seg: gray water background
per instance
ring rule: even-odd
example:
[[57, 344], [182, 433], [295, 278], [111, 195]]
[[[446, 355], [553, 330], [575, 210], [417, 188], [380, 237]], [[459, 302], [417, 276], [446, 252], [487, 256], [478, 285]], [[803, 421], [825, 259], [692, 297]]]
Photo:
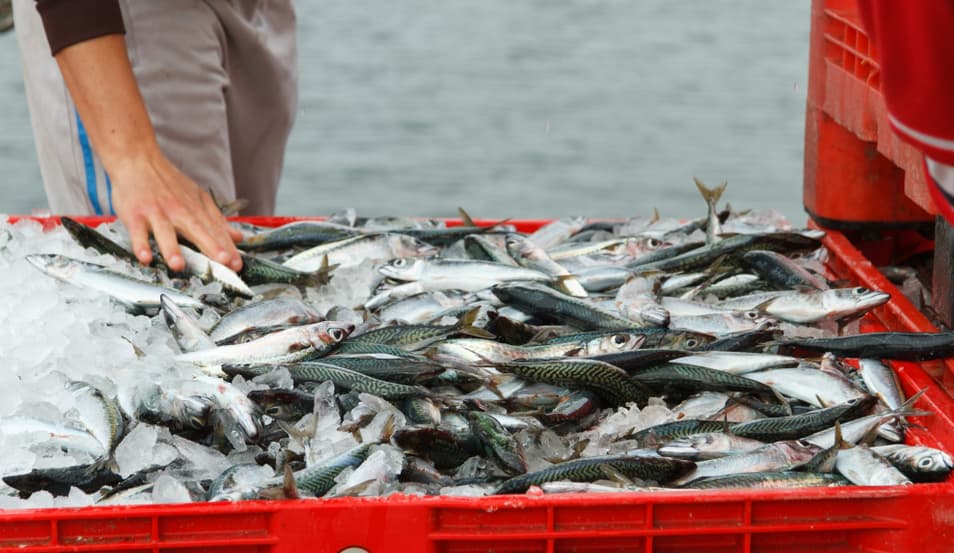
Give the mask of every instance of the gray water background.
[[[801, 205], [803, 135], [810, 5], [807, 0], [459, 0], [312, 0], [298, 2], [301, 104], [288, 148], [277, 212], [290, 215], [326, 214], [341, 207], [356, 207], [361, 214], [453, 215], [459, 205], [480, 217], [552, 217], [576, 214], [611, 217], [651, 214], [655, 207], [665, 216], [695, 217], [706, 210], [691, 180], [694, 175], [711, 184], [728, 180], [726, 199], [739, 208], [776, 208], [797, 224], [806, 221]], [[0, 213], [26, 213], [46, 207], [33, 145], [15, 36], [11, 32], [0, 36]]]

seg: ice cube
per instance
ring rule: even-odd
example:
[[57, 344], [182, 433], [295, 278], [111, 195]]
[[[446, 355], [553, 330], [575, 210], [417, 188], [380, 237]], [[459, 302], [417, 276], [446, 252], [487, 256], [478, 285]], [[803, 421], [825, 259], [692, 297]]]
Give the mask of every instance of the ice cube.
[[143, 423], [139, 423], [129, 432], [117, 446], [114, 455], [119, 474], [126, 477], [154, 464], [153, 456], [158, 434], [158, 427]]
[[191, 502], [192, 498], [187, 488], [179, 481], [174, 477], [167, 474], [161, 474], [154, 483], [152, 494], [153, 502], [158, 504], [187, 503]]

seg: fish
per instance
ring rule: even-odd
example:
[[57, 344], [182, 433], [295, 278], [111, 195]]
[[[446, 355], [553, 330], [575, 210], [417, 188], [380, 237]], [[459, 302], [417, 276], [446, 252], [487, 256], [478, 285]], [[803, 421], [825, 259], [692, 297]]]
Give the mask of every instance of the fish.
[[183, 307], [199, 308], [205, 306], [199, 300], [177, 291], [131, 277], [94, 264], [56, 254], [31, 254], [25, 257], [35, 267], [49, 276], [66, 283], [83, 288], [87, 288], [108, 296], [135, 311], [158, 311], [161, 304], [161, 298], [164, 294], [169, 300]]
[[281, 368], [287, 369], [292, 378], [296, 383], [307, 382], [321, 382], [330, 381], [344, 388], [377, 395], [384, 398], [398, 398], [422, 396], [426, 396], [430, 394], [425, 388], [380, 380], [367, 375], [331, 364], [322, 362], [312, 361], [308, 362], [288, 363], [281, 364], [275, 363], [254, 364], [250, 363], [227, 363], [222, 366], [223, 372], [227, 375], [236, 375], [240, 374], [252, 376], [266, 374], [276, 369]]
[[695, 184], [706, 203], [708, 207], [708, 212], [706, 224], [706, 232], [707, 244], [712, 244], [716, 242], [721, 231], [717, 205], [727, 186], [726, 181], [713, 188], [708, 187], [697, 178], [694, 177]]
[[256, 337], [286, 328], [321, 322], [323, 318], [321, 314], [308, 304], [300, 300], [289, 298], [277, 298], [275, 299], [248, 303], [224, 315], [210, 330], [209, 336], [218, 345], [227, 345], [243, 341], [246, 336]]
[[831, 353], [839, 357], [857, 357], [914, 361], [922, 361], [954, 357], [954, 332], [921, 333], [915, 332], [875, 332], [866, 334], [820, 338], [807, 338], [785, 337], [778, 341], [779, 352], [783, 353], [798, 350], [821, 353]]
[[492, 364], [496, 369], [519, 376], [527, 380], [572, 388], [581, 388], [592, 392], [611, 405], [621, 405], [631, 402], [644, 404], [648, 398], [645, 389], [633, 381], [625, 371], [607, 363], [588, 359], [556, 359], [552, 360], [524, 360]]
[[283, 265], [291, 269], [306, 272], [320, 271], [323, 266], [337, 265], [339, 269], [357, 266], [365, 260], [388, 260], [396, 258], [421, 257], [433, 256], [437, 253], [437, 249], [410, 236], [390, 233], [392, 234], [364, 234], [317, 246], [300, 253], [286, 260]]
[[570, 325], [582, 330], [605, 329], [622, 329], [644, 326], [645, 323], [633, 321], [608, 310], [572, 297], [538, 283], [519, 282], [506, 284], [496, 284], [491, 289], [494, 295], [503, 302], [547, 320]]
[[210, 349], [180, 354], [174, 358], [176, 362], [193, 364], [213, 375], [222, 374], [220, 367], [225, 364], [248, 363], [276, 363], [297, 361], [315, 354], [328, 353], [354, 330], [354, 325], [332, 321], [323, 322], [282, 330], [245, 343], [220, 346]]
[[696, 465], [691, 461], [654, 456], [628, 455], [583, 458], [560, 463], [542, 470], [510, 478], [497, 487], [494, 494], [507, 494], [522, 493], [532, 486], [557, 481], [592, 482], [605, 476], [603, 465], [607, 466], [630, 478], [637, 478], [641, 480], [662, 483], [670, 482], [692, 470]]

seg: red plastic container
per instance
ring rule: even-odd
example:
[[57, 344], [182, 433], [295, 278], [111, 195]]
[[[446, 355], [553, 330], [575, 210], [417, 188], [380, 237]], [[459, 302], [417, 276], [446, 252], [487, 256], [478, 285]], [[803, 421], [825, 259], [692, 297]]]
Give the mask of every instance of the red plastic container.
[[[779, 491], [672, 491], [645, 493], [500, 496], [484, 498], [409, 497], [315, 500], [0, 511], [0, 553], [122, 552], [255, 552], [374, 553], [397, 552], [462, 553], [608, 553], [612, 552], [671, 553], [919, 552], [940, 553], [954, 550], [954, 482], [885, 488], [844, 487]], [[890, 292], [893, 300], [867, 317], [863, 329], [932, 330], [928, 322], [841, 234], [832, 231], [826, 239], [833, 275]], [[918, 406], [937, 415], [911, 420], [925, 428], [909, 431], [909, 441], [954, 450], [954, 403], [946, 387], [946, 365], [896, 364], [900, 380], [907, 394], [928, 388]], [[537, 228], [539, 221], [520, 221], [516, 226], [527, 231]], [[256, 223], [277, 224], [284, 219], [253, 219]], [[43, 225], [54, 226], [57, 219], [45, 219]]]
[[879, 70], [873, 47], [861, 26], [855, 0], [812, 0], [808, 99], [806, 109], [804, 172], [804, 205], [811, 216], [829, 228], [892, 227], [931, 222], [936, 211], [925, 186], [921, 155], [916, 149], [900, 140], [890, 127], [880, 87]]

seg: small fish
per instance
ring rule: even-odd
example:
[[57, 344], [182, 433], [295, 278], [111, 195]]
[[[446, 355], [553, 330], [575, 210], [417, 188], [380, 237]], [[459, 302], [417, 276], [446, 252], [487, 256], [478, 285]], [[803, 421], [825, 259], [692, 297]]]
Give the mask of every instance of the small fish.
[[527, 473], [527, 466], [526, 455], [521, 445], [493, 416], [477, 411], [470, 411], [468, 415], [472, 431], [482, 443], [486, 451], [500, 462], [503, 468], [511, 475]]
[[691, 461], [654, 456], [623, 455], [617, 456], [590, 457], [563, 462], [539, 471], [525, 474], [511, 478], [500, 485], [494, 493], [499, 494], [513, 494], [525, 492], [530, 486], [565, 480], [577, 482], [592, 482], [605, 477], [604, 465], [611, 467], [620, 473], [630, 478], [661, 483], [667, 483], [692, 470], [696, 464]]
[[245, 343], [221, 346], [211, 349], [181, 354], [175, 357], [176, 362], [195, 364], [212, 375], [222, 374], [220, 368], [224, 364], [249, 363], [272, 363], [293, 362], [310, 356], [329, 352], [353, 331], [354, 325], [332, 321], [323, 322], [279, 331]]
[[204, 306], [200, 301], [177, 291], [134, 278], [90, 263], [55, 254], [32, 254], [25, 257], [29, 262], [44, 273], [59, 280], [79, 287], [91, 289], [111, 297], [132, 309], [142, 311], [158, 311], [163, 294], [180, 306], [197, 308]]

